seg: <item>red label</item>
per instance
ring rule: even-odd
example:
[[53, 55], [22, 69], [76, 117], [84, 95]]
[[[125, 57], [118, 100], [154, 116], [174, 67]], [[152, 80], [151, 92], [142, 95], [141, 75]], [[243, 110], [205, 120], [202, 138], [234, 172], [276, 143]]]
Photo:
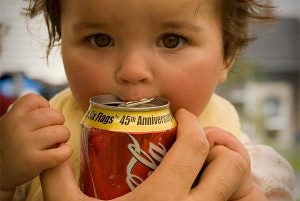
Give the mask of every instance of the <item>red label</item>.
[[83, 126], [82, 135], [81, 171], [81, 188], [85, 194], [91, 197], [102, 199], [112, 199], [123, 195], [129, 192], [144, 181], [157, 167], [166, 153], [174, 142], [176, 138], [176, 128], [172, 128], [166, 131], [141, 133], [119, 132], [102, 130], [94, 128], [89, 129]]

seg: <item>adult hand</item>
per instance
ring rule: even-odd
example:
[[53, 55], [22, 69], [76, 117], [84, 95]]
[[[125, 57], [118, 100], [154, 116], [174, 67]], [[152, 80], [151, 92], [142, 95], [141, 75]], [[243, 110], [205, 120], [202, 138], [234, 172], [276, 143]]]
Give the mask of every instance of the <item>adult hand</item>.
[[[222, 167], [218, 168], [212, 168], [209, 174], [205, 174], [205, 180], [198, 185], [192, 188], [194, 182], [201, 169], [204, 164], [209, 152], [209, 144], [205, 135], [204, 131], [200, 125], [197, 117], [181, 108], [176, 114], [176, 118], [178, 123], [177, 140], [168, 152], [157, 169], [140, 185], [134, 191], [113, 200], [116, 201], [167, 201], [188, 201], [195, 200], [216, 201], [223, 197], [230, 197], [234, 190], [230, 188], [223, 188], [216, 176], [223, 174]], [[96, 199], [85, 196], [80, 190], [75, 180], [72, 172], [68, 163], [64, 163], [57, 167], [47, 170], [41, 175], [41, 179], [44, 196], [45, 201], [96, 201]], [[240, 183], [240, 172], [228, 172], [228, 179], [226, 185], [236, 185]], [[208, 181], [208, 185], [204, 184]]]

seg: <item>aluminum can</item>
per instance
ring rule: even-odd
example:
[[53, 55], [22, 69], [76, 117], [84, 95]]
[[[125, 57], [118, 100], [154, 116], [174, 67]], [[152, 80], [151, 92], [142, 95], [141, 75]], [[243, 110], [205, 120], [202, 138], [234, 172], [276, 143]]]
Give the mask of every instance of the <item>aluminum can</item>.
[[163, 98], [143, 99], [139, 101], [125, 102], [120, 101], [116, 96], [110, 95], [102, 95], [91, 98], [89, 108], [81, 122], [81, 150], [80, 173], [80, 186], [82, 191], [88, 196], [100, 199], [112, 199], [123, 195], [133, 190], [147, 178], [157, 167], [176, 139], [176, 122], [171, 113], [169, 107], [169, 101]]

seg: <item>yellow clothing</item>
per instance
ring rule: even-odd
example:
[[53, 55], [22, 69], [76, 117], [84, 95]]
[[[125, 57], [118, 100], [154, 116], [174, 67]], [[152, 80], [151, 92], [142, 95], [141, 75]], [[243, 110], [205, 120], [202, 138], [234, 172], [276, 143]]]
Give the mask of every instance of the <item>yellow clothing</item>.
[[[238, 116], [233, 106], [227, 101], [217, 95], [213, 95], [207, 106], [199, 118], [200, 122], [203, 127], [211, 126], [215, 126], [231, 132], [243, 142], [249, 153], [254, 166], [252, 166], [252, 173], [256, 180], [259, 186], [261, 186], [267, 196], [272, 200], [286, 200], [284, 201], [292, 200], [293, 177], [293, 173], [287, 162], [275, 152], [268, 147], [264, 146], [259, 146], [253, 145], [248, 141], [244, 139], [244, 135], [240, 136], [241, 130]], [[51, 107], [61, 112], [65, 117], [65, 126], [70, 129], [71, 135], [69, 142], [73, 149], [73, 154], [70, 160], [73, 172], [78, 182], [79, 177], [80, 149], [80, 121], [84, 114], [77, 105], [69, 89], [67, 89], [56, 95], [50, 102]], [[27, 194], [26, 201], [43, 201], [41, 188], [38, 177], [33, 180], [28, 196]], [[282, 166], [275, 168], [274, 167], [279, 160]], [[275, 173], [276, 177], [273, 176]]]
[[[61, 112], [65, 117], [65, 126], [70, 129], [71, 135], [70, 139], [68, 143], [72, 146], [73, 150], [73, 154], [70, 160], [70, 163], [75, 176], [77, 180], [79, 179], [80, 141], [80, 120], [84, 114], [78, 107], [69, 89], [67, 89], [58, 94], [50, 101], [51, 107]], [[216, 95], [214, 95], [206, 108], [200, 117], [200, 121], [203, 127], [210, 126], [217, 126], [233, 133], [238, 136], [240, 132], [240, 126], [238, 116], [234, 108], [229, 102], [222, 98]], [[26, 200], [29, 201], [42, 201], [42, 194], [40, 185], [38, 177], [33, 182], [30, 190]]]

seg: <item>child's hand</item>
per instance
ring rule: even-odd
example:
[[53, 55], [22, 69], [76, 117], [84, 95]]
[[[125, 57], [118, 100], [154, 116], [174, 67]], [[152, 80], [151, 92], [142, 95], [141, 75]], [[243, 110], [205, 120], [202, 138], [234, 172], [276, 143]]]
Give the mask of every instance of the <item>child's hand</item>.
[[[263, 193], [253, 184], [251, 172], [251, 166], [249, 154], [242, 144], [240, 143], [238, 139], [228, 132], [218, 128], [213, 127], [209, 127], [204, 129], [211, 148], [207, 159], [208, 164], [201, 177], [199, 186], [200, 185], [204, 184], [208, 185], [214, 179], [220, 181], [219, 184], [223, 186], [216, 186], [216, 188], [222, 188], [226, 192], [232, 192], [231, 196], [228, 193], [220, 194], [223, 197], [216, 197], [215, 200], [223, 200], [246, 201], [256, 200], [263, 201], [267, 200]], [[239, 183], [236, 179], [234, 183], [227, 182], [235, 175], [239, 175]], [[211, 172], [218, 172], [215, 170], [222, 168], [222, 170], [219, 174], [215, 174], [213, 178]], [[206, 175], [210, 175], [209, 181]]]
[[34, 178], [44, 170], [58, 165], [69, 158], [73, 152], [69, 146], [64, 144], [68, 140], [70, 135], [68, 129], [63, 126], [64, 118], [60, 113], [50, 108], [47, 100], [40, 96], [33, 94], [27, 94], [16, 101], [12, 107], [0, 120], [0, 162], [1, 166], [0, 177], [0, 190], [5, 191], [13, 191], [15, 187], [24, 183]]

